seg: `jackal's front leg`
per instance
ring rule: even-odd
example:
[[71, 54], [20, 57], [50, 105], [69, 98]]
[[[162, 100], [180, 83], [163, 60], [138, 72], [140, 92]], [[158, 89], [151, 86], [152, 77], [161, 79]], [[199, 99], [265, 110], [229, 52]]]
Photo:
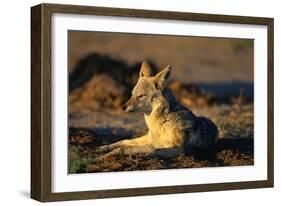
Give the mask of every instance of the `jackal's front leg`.
[[149, 154], [154, 151], [154, 148], [150, 145], [143, 145], [141, 146], [125, 146], [116, 148], [109, 152], [105, 154], [98, 157], [98, 160], [104, 160], [111, 157], [118, 155], [130, 155], [128, 156], [139, 154]]
[[99, 152], [108, 152], [114, 149], [121, 147], [132, 147], [145, 145], [149, 144], [149, 136], [147, 135], [146, 135], [132, 139], [128, 139], [122, 140], [112, 144], [101, 146], [98, 149]]

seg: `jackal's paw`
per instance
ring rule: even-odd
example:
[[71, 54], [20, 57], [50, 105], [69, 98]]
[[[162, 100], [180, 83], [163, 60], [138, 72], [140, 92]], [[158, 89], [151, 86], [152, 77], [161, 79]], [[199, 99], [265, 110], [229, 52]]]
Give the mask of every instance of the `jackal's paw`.
[[113, 157], [117, 155], [119, 155], [123, 154], [123, 150], [120, 148], [116, 148], [118, 149], [113, 149], [113, 150], [105, 154], [101, 155], [98, 157], [97, 158], [98, 161], [103, 161]]
[[96, 152], [101, 153], [109, 152], [111, 150], [109, 145], [105, 145], [98, 147], [96, 150]]

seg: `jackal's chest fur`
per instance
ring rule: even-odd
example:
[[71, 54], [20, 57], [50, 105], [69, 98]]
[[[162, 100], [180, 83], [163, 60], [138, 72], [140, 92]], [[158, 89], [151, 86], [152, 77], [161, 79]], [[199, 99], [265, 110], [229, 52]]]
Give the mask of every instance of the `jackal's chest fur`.
[[148, 134], [150, 137], [155, 147], [159, 148], [163, 148], [178, 147], [182, 145], [183, 139], [183, 135], [178, 129], [178, 125], [173, 124], [173, 122], [171, 122], [167, 116], [162, 116], [156, 113], [152, 113], [149, 115], [145, 115], [145, 121], [147, 125], [149, 130]]

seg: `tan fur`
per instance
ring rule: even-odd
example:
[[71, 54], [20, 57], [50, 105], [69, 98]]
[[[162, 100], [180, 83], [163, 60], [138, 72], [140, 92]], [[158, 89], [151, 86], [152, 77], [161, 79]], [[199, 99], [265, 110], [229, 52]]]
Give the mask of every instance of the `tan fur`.
[[159, 102], [154, 105], [153, 104], [153, 109], [150, 115], [144, 115], [146, 124], [148, 126], [150, 138], [152, 139], [151, 142], [153, 144], [154, 148], [164, 148], [179, 147], [182, 143], [182, 139], [181, 135], [178, 131], [178, 126], [180, 126], [176, 124], [172, 121], [166, 121], [168, 117], [164, 117], [160, 115], [157, 111], [161, 106], [161, 102]]
[[168, 157], [176, 155], [182, 151], [183, 135], [179, 130], [178, 126], [181, 126], [175, 123], [177, 122], [170, 121], [166, 122], [166, 118], [165, 118], [158, 114], [158, 110], [162, 104], [161, 102], [157, 102], [153, 107], [152, 111], [150, 115], [144, 115], [145, 121], [147, 126], [149, 130], [147, 134], [143, 136], [136, 138], [127, 140], [123, 140], [112, 144], [111, 145], [107, 145], [100, 147], [101, 150], [106, 151], [112, 151], [102, 157], [104, 158], [112, 155], [121, 154], [150, 153], [158, 149], [165, 149], [172, 148], [172, 150], [159, 151], [157, 155]]

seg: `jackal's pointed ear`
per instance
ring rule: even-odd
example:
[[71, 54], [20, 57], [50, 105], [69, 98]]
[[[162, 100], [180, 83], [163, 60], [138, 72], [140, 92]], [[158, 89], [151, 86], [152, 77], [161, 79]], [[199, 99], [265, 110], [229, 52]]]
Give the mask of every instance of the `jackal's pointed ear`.
[[149, 64], [148, 64], [145, 60], [142, 64], [139, 74], [140, 79], [142, 77], [148, 77], [152, 76], [152, 70]]
[[166, 67], [161, 71], [157, 74], [156, 73], [155, 80], [156, 86], [161, 87], [159, 88], [163, 88], [167, 85], [166, 84], [171, 72], [171, 65], [169, 65]]

